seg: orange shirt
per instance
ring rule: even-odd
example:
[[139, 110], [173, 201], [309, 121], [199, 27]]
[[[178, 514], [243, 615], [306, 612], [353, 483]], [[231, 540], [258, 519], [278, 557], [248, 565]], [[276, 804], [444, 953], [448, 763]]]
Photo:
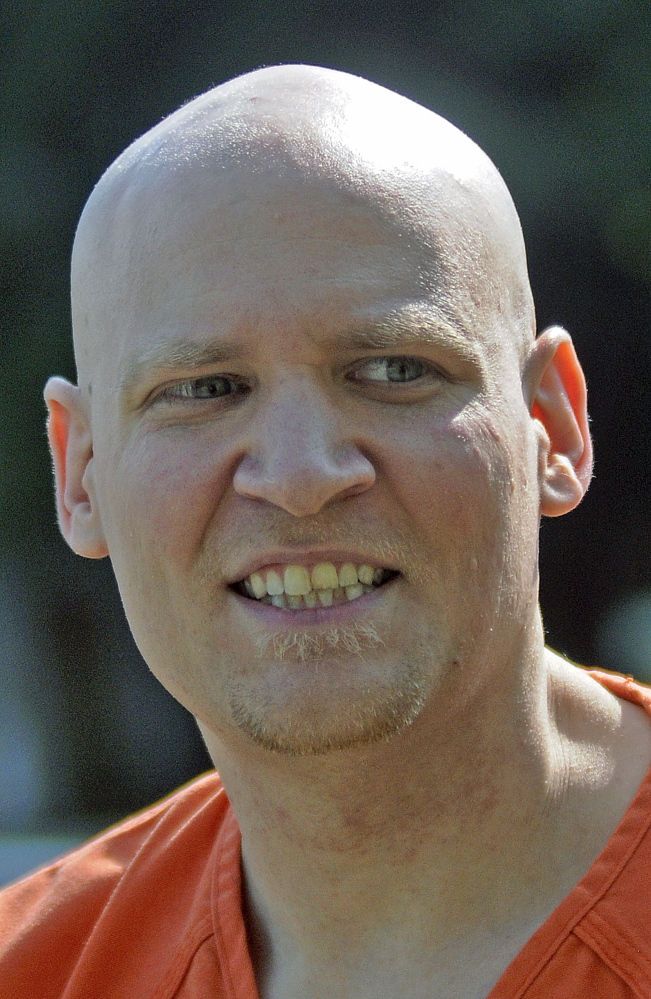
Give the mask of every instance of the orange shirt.
[[[143, 813], [120, 824], [69, 855], [0, 893], [0, 999], [253, 999], [258, 997], [248, 950], [240, 896], [240, 838], [237, 824], [216, 774], [208, 774]], [[487, 999], [632, 999], [651, 995], [651, 771], [646, 777], [613, 836], [585, 876], [525, 946], [501, 978]], [[590, 671], [596, 679], [619, 696], [640, 704], [651, 714], [651, 691], [617, 675]]]

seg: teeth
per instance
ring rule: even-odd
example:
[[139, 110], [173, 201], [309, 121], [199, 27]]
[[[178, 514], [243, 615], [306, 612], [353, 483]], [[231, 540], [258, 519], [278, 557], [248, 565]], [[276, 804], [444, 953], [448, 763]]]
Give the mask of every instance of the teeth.
[[267, 593], [272, 596], [284, 595], [284, 586], [283, 581], [275, 571], [272, 570], [267, 573], [266, 582]]
[[358, 582], [358, 575], [355, 565], [351, 563], [344, 563], [340, 568], [338, 574], [338, 582], [341, 587], [345, 587], [359, 583]]
[[320, 563], [315, 566], [312, 571], [311, 576], [312, 587], [317, 590], [323, 590], [332, 589], [339, 584], [338, 576], [336, 568], [332, 563]]
[[351, 562], [343, 563], [338, 569], [332, 562], [323, 562], [314, 566], [311, 571], [301, 565], [287, 565], [281, 576], [278, 571], [271, 569], [261, 572], [255, 572], [242, 582], [248, 596], [259, 601], [278, 607], [296, 609], [305, 607], [312, 608], [319, 604], [326, 607], [336, 603], [351, 601], [371, 591], [385, 579], [385, 570], [364, 564], [357, 566]]
[[302, 566], [295, 565], [286, 567], [284, 574], [284, 590], [287, 595], [296, 596], [301, 596], [309, 593], [312, 588], [309, 571]]
[[[259, 573], [252, 573], [249, 578], [249, 582], [255, 596], [258, 600], [267, 595], [268, 591], [266, 582]], [[248, 593], [248, 586], [247, 591]]]

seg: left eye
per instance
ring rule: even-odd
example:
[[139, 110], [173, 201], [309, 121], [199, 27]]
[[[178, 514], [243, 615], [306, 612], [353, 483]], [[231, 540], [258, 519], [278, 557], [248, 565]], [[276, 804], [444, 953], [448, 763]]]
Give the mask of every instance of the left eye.
[[162, 399], [212, 399], [240, 393], [244, 390], [244, 386], [230, 376], [208, 376], [168, 386], [161, 394]]
[[372, 358], [356, 368], [354, 378], [378, 382], [404, 383], [414, 381], [431, 372], [430, 366], [418, 358], [406, 356]]

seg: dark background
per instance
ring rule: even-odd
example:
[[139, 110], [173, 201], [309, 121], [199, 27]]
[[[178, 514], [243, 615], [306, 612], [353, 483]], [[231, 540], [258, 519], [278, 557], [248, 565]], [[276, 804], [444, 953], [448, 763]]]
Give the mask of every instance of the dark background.
[[277, 62], [318, 63], [368, 77], [442, 113], [474, 138], [493, 158], [511, 188], [523, 221], [540, 326], [559, 321], [572, 332], [589, 384], [597, 473], [585, 503], [570, 516], [542, 525], [542, 604], [550, 645], [579, 661], [621, 669], [651, 681], [651, 577], [650, 534], [651, 406], [649, 300], [651, 281], [651, 10], [648, 0], [543, 0], [534, 5], [520, 0], [367, 3], [362, 0], [223, 2], [76, 0], [70, 3], [13, 1], [0, 11], [2, 133], [0, 236], [2, 240], [2, 315], [0, 335], [0, 830], [89, 830], [148, 803], [210, 765], [191, 720], [152, 679], [129, 638], [107, 562], [90, 563], [70, 555], [56, 531], [44, 431], [43, 382], [51, 372], [74, 378], [68, 309], [68, 262], [76, 222], [89, 192], [107, 165], [128, 143], [190, 97], [239, 73]]

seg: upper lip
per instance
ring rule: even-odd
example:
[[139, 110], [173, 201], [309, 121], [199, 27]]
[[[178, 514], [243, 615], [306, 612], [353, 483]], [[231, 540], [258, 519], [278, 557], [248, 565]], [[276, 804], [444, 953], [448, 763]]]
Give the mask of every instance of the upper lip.
[[312, 547], [300, 549], [276, 548], [252, 555], [227, 577], [228, 586], [237, 583], [265, 567], [271, 565], [312, 565], [323, 562], [341, 563], [350, 562], [356, 565], [369, 565], [375, 568], [384, 568], [396, 571], [394, 567], [380, 559], [372, 556], [368, 552], [363, 553], [349, 549], [326, 549]]

